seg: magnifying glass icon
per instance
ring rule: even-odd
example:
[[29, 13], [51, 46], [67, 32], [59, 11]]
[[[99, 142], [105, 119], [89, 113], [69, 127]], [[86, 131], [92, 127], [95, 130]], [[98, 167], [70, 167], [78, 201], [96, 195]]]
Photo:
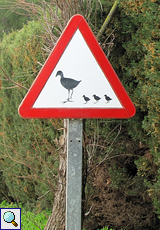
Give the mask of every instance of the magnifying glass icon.
[[15, 221], [15, 216], [13, 212], [9, 211], [8, 211], [4, 213], [3, 217], [4, 221], [8, 223], [12, 223], [16, 228], [18, 225]]

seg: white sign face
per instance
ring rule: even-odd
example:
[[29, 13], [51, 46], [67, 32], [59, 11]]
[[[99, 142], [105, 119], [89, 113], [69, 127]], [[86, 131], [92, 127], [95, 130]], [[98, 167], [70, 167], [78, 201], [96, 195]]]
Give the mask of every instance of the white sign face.
[[123, 108], [120, 102], [100, 67], [92, 54], [83, 37], [80, 31], [77, 28], [77, 30], [66, 48], [60, 59], [46, 83], [34, 104], [32, 108]]

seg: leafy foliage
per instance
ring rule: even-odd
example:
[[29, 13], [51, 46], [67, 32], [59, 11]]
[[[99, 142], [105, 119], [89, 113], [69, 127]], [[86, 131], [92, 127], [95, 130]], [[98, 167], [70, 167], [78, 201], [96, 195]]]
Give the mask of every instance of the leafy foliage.
[[[17, 9], [16, 8], [13, 4], [13, 2], [6, 0], [0, 0], [0, 12], [1, 10], [0, 19], [0, 39], [2, 39], [4, 33], [8, 33], [7, 34], [13, 30], [20, 29], [23, 27], [23, 24], [26, 24], [29, 19], [29, 16], [25, 15], [23, 10]], [[18, 12], [19, 14], [16, 13]]]
[[[156, 215], [153, 214], [154, 208], [149, 212], [153, 215], [147, 218], [145, 207], [141, 208], [141, 214], [136, 213], [136, 209], [138, 212], [138, 205], [143, 203], [152, 205], [151, 197], [153, 200], [153, 204], [157, 209], [157, 213], [160, 214], [159, 203], [159, 142], [160, 135], [159, 132], [160, 117], [159, 104], [160, 99], [159, 82], [160, 71], [159, 67], [160, 53], [159, 41], [160, 37], [159, 26], [159, 10], [160, 6], [158, 1], [137, 1], [133, 0], [129, 1], [124, 0], [119, 2], [119, 8], [111, 22], [109, 27], [101, 40], [103, 43], [111, 33], [115, 33], [114, 46], [110, 55], [110, 61], [134, 103], [137, 111], [136, 115], [131, 119], [123, 121], [121, 133], [112, 146], [113, 150], [111, 154], [107, 158], [106, 164], [109, 168], [109, 176], [104, 164], [104, 175], [106, 175], [106, 184], [102, 185], [99, 181], [105, 181], [102, 172], [96, 173], [93, 181], [92, 196], [93, 202], [90, 206], [94, 204], [91, 214], [95, 217], [95, 223], [100, 222], [100, 226], [109, 225], [107, 222], [111, 214], [112, 218], [110, 223], [119, 228], [122, 226], [128, 229], [139, 229], [154, 228], [158, 222]], [[133, 216], [129, 218], [129, 222], [135, 226], [127, 225], [127, 215], [126, 207], [128, 207], [128, 201], [132, 203], [132, 212], [136, 216], [131, 220]], [[98, 155], [105, 159], [105, 151], [97, 147], [96, 158]], [[107, 136], [112, 130], [112, 126], [108, 121], [108, 126], [103, 126]], [[101, 128], [98, 137], [99, 145], [101, 140], [106, 140], [105, 147], [109, 142], [108, 138], [104, 139], [101, 135]], [[120, 219], [118, 219], [120, 207], [123, 207], [123, 202], [120, 204], [117, 193], [122, 200], [124, 197], [124, 208], [121, 210]], [[109, 1], [103, 5], [106, 14], [108, 10], [110, 3], [115, 1]], [[136, 218], [137, 215], [143, 215], [143, 221]], [[116, 205], [113, 201], [117, 198], [117, 211], [114, 209]], [[117, 212], [115, 224], [112, 216]], [[105, 224], [103, 221], [105, 218], [103, 213], [107, 213]], [[149, 228], [147, 220], [149, 218], [151, 220]], [[123, 219], [123, 212], [126, 213], [124, 221]], [[95, 177], [99, 178], [98, 182]], [[107, 187], [110, 185], [110, 189]], [[93, 195], [95, 190], [95, 196]]]
[[124, 56], [128, 62], [127, 66], [123, 66], [124, 70], [124, 75], [125, 77], [124, 82], [128, 82], [128, 77], [132, 77], [132, 81], [129, 85], [131, 89], [135, 85], [134, 90], [131, 95], [135, 104], [137, 108], [137, 116], [142, 117], [139, 125], [144, 131], [143, 137], [138, 137], [139, 130], [134, 130], [134, 124], [133, 122], [132, 134], [135, 138], [137, 135], [139, 141], [148, 145], [151, 153], [142, 158], [137, 161], [138, 173], [142, 178], [146, 174], [146, 180], [154, 184], [155, 190], [159, 182], [156, 183], [156, 174], [158, 177], [157, 166], [159, 169], [159, 156], [160, 150], [159, 146], [160, 132], [160, 112], [159, 108], [160, 94], [159, 88], [160, 78], [160, 70], [159, 66], [160, 62], [160, 45], [159, 41], [160, 37], [160, 30], [159, 32], [160, 25], [159, 21], [160, 13], [159, 9], [160, 7], [158, 1], [121, 1], [121, 6], [125, 13], [125, 15], [130, 17], [133, 19], [130, 27], [134, 22], [134, 28], [136, 28], [136, 31], [133, 30], [131, 39], [127, 42], [125, 42], [123, 46], [125, 50], [125, 54]]
[[[18, 88], [8, 81], [2, 81], [2, 89], [0, 92], [2, 100], [0, 104], [1, 110], [1, 117], [0, 138], [1, 148], [0, 153], [1, 165], [1, 169], [3, 172], [3, 177], [9, 190], [9, 194], [8, 195], [25, 204], [28, 208], [35, 207], [35, 200], [37, 200], [37, 204], [40, 208], [49, 207], [51, 208], [56, 181], [58, 163], [57, 158], [56, 146], [54, 140], [56, 137], [56, 132], [58, 135], [57, 127], [61, 127], [61, 121], [43, 120], [23, 120], [18, 114], [17, 109], [26, 92], [24, 89]], [[38, 35], [42, 30], [40, 24], [33, 21], [18, 32], [14, 32], [7, 36], [5, 36], [1, 44], [1, 65], [5, 70], [6, 72], [14, 81], [19, 82], [28, 88], [31, 84], [35, 76], [39, 70], [38, 61], [44, 62], [44, 57], [41, 49], [42, 39]], [[38, 198], [44, 195], [48, 190], [50, 191], [42, 200]]]

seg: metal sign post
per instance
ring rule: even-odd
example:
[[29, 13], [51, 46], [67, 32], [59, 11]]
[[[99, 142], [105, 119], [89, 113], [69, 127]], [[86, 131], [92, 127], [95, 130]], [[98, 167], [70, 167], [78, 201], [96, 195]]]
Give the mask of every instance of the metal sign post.
[[81, 119], [68, 119], [68, 123], [67, 128], [68, 132], [67, 145], [67, 169], [66, 190], [66, 230], [81, 230], [81, 213], [82, 191], [82, 134], [83, 120]]

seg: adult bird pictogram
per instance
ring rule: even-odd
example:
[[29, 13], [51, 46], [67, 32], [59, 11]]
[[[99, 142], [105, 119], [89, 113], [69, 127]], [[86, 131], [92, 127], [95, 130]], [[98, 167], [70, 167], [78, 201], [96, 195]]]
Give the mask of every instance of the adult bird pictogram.
[[101, 98], [98, 96], [94, 94], [93, 96], [96, 102], [95, 103], [99, 101]]
[[60, 79], [61, 85], [68, 90], [68, 96], [67, 101], [71, 101], [69, 100], [72, 99], [73, 91], [74, 88], [78, 86], [78, 84], [82, 81], [80, 80], [78, 81], [74, 79], [69, 78], [65, 78], [63, 72], [61, 71], [57, 71], [56, 78], [59, 74], [61, 78]]
[[84, 101], [85, 99], [85, 105], [89, 100], [90, 102], [90, 98], [89, 98], [84, 95], [83, 94]]
[[111, 98], [105, 94], [104, 96], [107, 102], [111, 101], [113, 99]]

